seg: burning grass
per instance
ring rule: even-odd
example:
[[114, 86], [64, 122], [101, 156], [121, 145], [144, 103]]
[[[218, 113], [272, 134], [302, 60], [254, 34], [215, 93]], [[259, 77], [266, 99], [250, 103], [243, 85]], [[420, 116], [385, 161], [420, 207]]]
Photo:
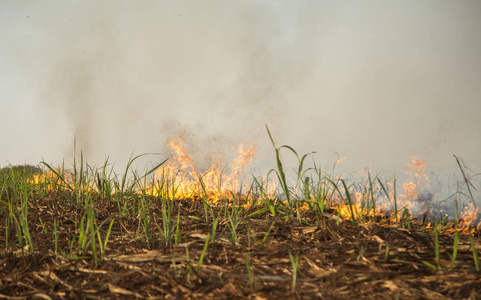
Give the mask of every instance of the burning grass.
[[[412, 180], [403, 185], [398, 193], [396, 179], [384, 180], [367, 172], [364, 180], [356, 182], [324, 173], [316, 167], [305, 168], [304, 163], [308, 155], [300, 156], [289, 146], [277, 147], [271, 136], [275, 150], [277, 167], [265, 176], [246, 181], [242, 171], [254, 155], [254, 147], [238, 147], [239, 156], [226, 168], [219, 159], [206, 171], [198, 170], [181, 139], [170, 142], [173, 157], [140, 174], [130, 168], [137, 157], [130, 160], [123, 174], [116, 175], [107, 163], [96, 169], [87, 165], [81, 157], [72, 170], [56, 169], [43, 162], [42, 167], [6, 168], [0, 170], [0, 253], [0, 297], [81, 298], [291, 298], [344, 299], [349, 298], [376, 299], [456, 299], [481, 297], [481, 277], [478, 254], [481, 249], [478, 212], [471, 192], [456, 194], [454, 204], [461, 208], [448, 217], [436, 201], [436, 195], [426, 192], [429, 183], [422, 162], [414, 159], [410, 166]], [[287, 150], [298, 158], [299, 164], [293, 183], [288, 183], [280, 153]], [[471, 180], [463, 174], [467, 187]]]

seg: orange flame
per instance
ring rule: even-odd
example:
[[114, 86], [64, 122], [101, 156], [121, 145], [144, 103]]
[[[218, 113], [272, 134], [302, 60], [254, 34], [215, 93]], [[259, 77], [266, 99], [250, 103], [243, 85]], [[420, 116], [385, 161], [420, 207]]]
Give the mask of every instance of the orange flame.
[[460, 213], [460, 217], [457, 226], [457, 230], [464, 234], [470, 234], [474, 233], [474, 231], [478, 230], [478, 232], [481, 228], [481, 222], [480, 222], [476, 225], [474, 223], [480, 219], [479, 208], [477, 207], [475, 208], [473, 203], [472, 202], [470, 203], [464, 207], [464, 211]]
[[414, 157], [409, 163], [406, 172], [408, 175], [408, 181], [403, 184], [404, 192], [399, 194], [398, 201], [398, 208], [403, 209], [407, 209], [416, 214], [422, 213], [425, 206], [429, 204], [425, 201], [433, 199], [425, 199], [421, 196], [425, 190], [430, 190], [430, 182], [428, 177], [425, 172], [426, 168], [426, 164], [415, 157]]
[[160, 193], [173, 199], [190, 199], [200, 197], [205, 197], [214, 203], [221, 199], [232, 199], [235, 194], [240, 190], [242, 183], [242, 176], [244, 168], [250, 163], [254, 156], [255, 145], [245, 148], [242, 142], [237, 148], [238, 156], [234, 159], [230, 165], [230, 174], [226, 174], [221, 155], [214, 157], [208, 170], [202, 171], [198, 169], [191, 155], [185, 145], [184, 139], [181, 135], [177, 140], [174, 139], [169, 141], [169, 147], [172, 153], [172, 158], [154, 174], [158, 181], [154, 181], [154, 185], [151, 189], [151, 193]]
[[[218, 155], [212, 158], [209, 168], [205, 171], [199, 169], [184, 142], [184, 138], [181, 136], [177, 139], [172, 139], [168, 143], [172, 156], [170, 160], [155, 172], [151, 183], [145, 190], [148, 194], [155, 195], [168, 199], [191, 199], [202, 198], [215, 205], [222, 199], [231, 200], [242, 192], [242, 186], [250, 186], [243, 179], [243, 172], [254, 157], [254, 145], [247, 147], [242, 143], [236, 148], [238, 155], [228, 167], [223, 164], [222, 156]], [[333, 209], [339, 210], [339, 214], [346, 220], [370, 221], [372, 218], [387, 217], [386, 211], [391, 211], [391, 215], [395, 213], [392, 201], [396, 198], [398, 218], [391, 218], [392, 222], [401, 220], [405, 212], [409, 212], [408, 218], [434, 213], [427, 210], [429, 205], [436, 200], [435, 195], [424, 192], [430, 189], [429, 178], [426, 174], [426, 164], [415, 157], [407, 167], [408, 180], [402, 184], [402, 190], [394, 196], [394, 182], [388, 181], [386, 191], [377, 182], [371, 186], [364, 183], [356, 187], [357, 191], [350, 192], [352, 205], [346, 204], [346, 195], [340, 191], [329, 193], [329, 199]], [[464, 206], [457, 219], [458, 223], [451, 222], [446, 224], [441, 230], [448, 233], [459, 232], [463, 234], [469, 234], [481, 230], [481, 213], [472, 202]], [[277, 192], [279, 185], [276, 178], [268, 180], [264, 176], [256, 179], [263, 188], [259, 192], [259, 198], [280, 201]], [[36, 185], [42, 185], [49, 189], [66, 187], [54, 172], [48, 171], [33, 176], [31, 182]], [[375, 212], [370, 205], [369, 200], [385, 193], [389, 193], [389, 203], [377, 201]], [[307, 179], [301, 196], [308, 200], [312, 200], [309, 188], [314, 186]], [[58, 170], [63, 176], [68, 185], [73, 185], [72, 173]], [[95, 184], [94, 180], [90, 180], [88, 188], [94, 190], [99, 188]], [[298, 209], [302, 210], [310, 209], [305, 201]], [[321, 182], [323, 190], [330, 189]], [[435, 214], [444, 213], [440, 208]], [[294, 190], [293, 194], [297, 194], [301, 191]], [[432, 228], [432, 224], [427, 224], [427, 228]]]

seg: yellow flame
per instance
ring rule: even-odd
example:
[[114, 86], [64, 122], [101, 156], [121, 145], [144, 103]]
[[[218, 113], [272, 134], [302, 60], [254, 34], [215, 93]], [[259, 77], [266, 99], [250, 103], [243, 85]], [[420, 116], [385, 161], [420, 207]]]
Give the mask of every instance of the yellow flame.
[[[152, 193], [157, 193], [161, 192], [173, 199], [190, 199], [200, 197], [207, 197], [211, 202], [215, 203], [222, 199], [232, 199], [235, 194], [239, 192], [242, 184], [242, 175], [245, 168], [251, 161], [255, 154], [253, 145], [246, 148], [242, 142], [237, 149], [238, 155], [230, 165], [230, 172], [228, 175], [223, 163], [221, 155], [214, 157], [207, 171], [202, 171], [198, 169], [191, 155], [185, 145], [184, 139], [181, 135], [178, 139], [173, 139], [168, 143], [173, 156], [166, 164], [156, 171], [154, 185], [150, 188]], [[163, 182], [164, 186], [158, 184]]]
[[[243, 186], [249, 187], [250, 182], [243, 182], [243, 174], [246, 168], [252, 160], [255, 154], [253, 145], [246, 148], [242, 142], [236, 149], [238, 154], [228, 167], [224, 165], [221, 154], [213, 157], [208, 169], [203, 171], [198, 168], [191, 154], [185, 144], [184, 138], [181, 136], [176, 139], [172, 139], [167, 143], [173, 156], [160, 169], [155, 172], [152, 182], [145, 189], [148, 194], [159, 195], [168, 199], [190, 199], [203, 198], [216, 205], [221, 198], [231, 200], [239, 195]], [[425, 173], [427, 164], [414, 157], [407, 167], [408, 180], [402, 184], [402, 188], [397, 197], [398, 221], [406, 208], [413, 215], [420, 214], [413, 209], [421, 209], [427, 200], [420, 196], [430, 188], [429, 178]], [[329, 196], [334, 209], [339, 210], [339, 214], [345, 219], [350, 220], [354, 217], [357, 221], [364, 217], [386, 217], [386, 211], [391, 211], [391, 215], [395, 213], [391, 203], [377, 203], [375, 212], [366, 205], [371, 196], [366, 185], [361, 192], [357, 191], [351, 194], [352, 205], [347, 205], [345, 195], [334, 193]], [[480, 213], [473, 203], [468, 203], [459, 214], [458, 224], [449, 223], [443, 228], [444, 232], [469, 234], [481, 229]], [[263, 188], [257, 196], [261, 199], [280, 201], [277, 194], [279, 185], [276, 178], [257, 177], [257, 180]], [[52, 189], [66, 187], [53, 171], [48, 171], [32, 176], [31, 183]], [[57, 170], [68, 184], [73, 186], [72, 173]], [[392, 203], [394, 195], [393, 181], [387, 182], [389, 197]], [[374, 190], [372, 196], [382, 192], [379, 183], [372, 186]], [[89, 187], [82, 187], [91, 190], [98, 190], [96, 182], [92, 180]], [[300, 211], [309, 209], [309, 205], [305, 202], [299, 207]], [[302, 192], [307, 201], [312, 196], [308, 190]], [[427, 224], [427, 228], [432, 228], [432, 224]], [[397, 218], [391, 218], [393, 223]], [[252, 204], [245, 203], [246, 207]], [[297, 194], [297, 189], [292, 192]], [[323, 186], [323, 190], [328, 188]]]

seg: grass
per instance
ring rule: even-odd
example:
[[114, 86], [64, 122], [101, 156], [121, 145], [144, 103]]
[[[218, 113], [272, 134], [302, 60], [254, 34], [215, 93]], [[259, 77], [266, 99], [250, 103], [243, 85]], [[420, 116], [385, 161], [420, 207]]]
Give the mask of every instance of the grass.
[[299, 254], [294, 255], [290, 252], [288, 252], [292, 268], [292, 285], [291, 292], [293, 293], [295, 292], [298, 274], [299, 268]]
[[[133, 164], [141, 155], [129, 158], [123, 174], [117, 175], [107, 159], [100, 167], [89, 166], [81, 152], [79, 161], [75, 160], [70, 171], [64, 167], [56, 168], [43, 161], [38, 167], [27, 166], [0, 168], [0, 241], [4, 246], [4, 251], [26, 257], [51, 250], [58, 259], [70, 261], [87, 261], [99, 265], [113, 259], [111, 243], [122, 244], [119, 240], [126, 240], [133, 245], [138, 243], [146, 252], [156, 250], [170, 254], [168, 261], [176, 278], [185, 278], [191, 284], [207, 280], [202, 274], [211, 272], [205, 265], [220, 258], [209, 252], [228, 247], [232, 249], [240, 248], [247, 252], [241, 259], [248, 276], [247, 281], [251, 291], [262, 291], [262, 278], [276, 278], [281, 275], [264, 275], [268, 271], [252, 264], [255, 251], [279, 251], [279, 256], [290, 257], [291, 293], [299, 293], [299, 278], [308, 278], [310, 260], [304, 260], [301, 250], [292, 244], [293, 252], [279, 249], [275, 244], [282, 229], [294, 236], [320, 236], [316, 241], [344, 240], [351, 237], [337, 237], [347, 220], [352, 231], [363, 232], [366, 225], [405, 229], [419, 228], [419, 232], [430, 235], [433, 240], [430, 257], [423, 252], [417, 261], [411, 262], [418, 267], [439, 271], [444, 270], [441, 261], [449, 256], [453, 271], [464, 263], [480, 272], [476, 239], [470, 236], [471, 262], [459, 258], [465, 254], [460, 246], [466, 241], [467, 233], [478, 235], [470, 226], [463, 231], [457, 227], [458, 219], [438, 218], [432, 214], [430, 221], [421, 222], [413, 217], [410, 211], [399, 204], [396, 180], [387, 181], [368, 172], [367, 182], [358, 182], [325, 173], [317, 165], [306, 169], [306, 159], [311, 154], [299, 155], [292, 147], [285, 145], [277, 147], [271, 132], [266, 128], [275, 151], [276, 167], [265, 176], [253, 176], [251, 182], [241, 186], [240, 191], [231, 191], [231, 196], [212, 202], [202, 174], [197, 174], [198, 188], [190, 194], [192, 199], [176, 199], [180, 184], [161, 171], [167, 159], [141, 173], [131, 169]], [[378, 255], [385, 264], [394, 264], [399, 253], [394, 242], [385, 240], [383, 252], [380, 243]], [[361, 263], [372, 258], [370, 241], [356, 243], [352, 260]], [[298, 164], [294, 171], [295, 179], [289, 184], [281, 153], [286, 150], [297, 158]], [[468, 193], [457, 193], [456, 202], [463, 196], [474, 203], [472, 179], [467, 176], [456, 156]], [[40, 240], [32, 236], [32, 222], [38, 223], [41, 233], [50, 240]], [[36, 216], [31, 213], [47, 206], [57, 209], [49, 212], [50, 216]], [[448, 254], [440, 237], [452, 237], [452, 251]], [[195, 202], [200, 205], [202, 214], [188, 210]], [[389, 210], [381, 211], [382, 203], [389, 203]], [[227, 262], [236, 258], [227, 255], [221, 259]], [[271, 187], [278, 181], [278, 191], [273, 193]], [[194, 237], [202, 235], [203, 245]], [[207, 228], [201, 232], [195, 232], [193, 228]], [[219, 272], [218, 277], [224, 282], [224, 276]]]
[[435, 262], [436, 264], [434, 265], [428, 262], [423, 260], [422, 262], [427, 266], [437, 271], [441, 270], [440, 257], [440, 250], [439, 237], [439, 233], [438, 224], [435, 224], [434, 229], [434, 246]]
[[253, 290], [255, 290], [256, 286], [255, 281], [254, 272], [250, 262], [250, 257], [246, 255], [245, 260], [246, 268], [248, 276], [249, 284], [250, 288]]
[[475, 246], [473, 237], [471, 236], [470, 235], [471, 246], [473, 257], [474, 264], [477, 272], [481, 271], [480, 270], [478, 254], [478, 251]]

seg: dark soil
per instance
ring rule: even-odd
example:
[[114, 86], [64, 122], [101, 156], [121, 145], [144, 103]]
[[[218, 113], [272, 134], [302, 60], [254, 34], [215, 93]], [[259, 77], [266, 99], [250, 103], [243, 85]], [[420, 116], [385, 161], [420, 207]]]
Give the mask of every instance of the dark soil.
[[[219, 221], [215, 242], [209, 244], [204, 260], [197, 273], [198, 262], [208, 234], [212, 232], [212, 219], [206, 222], [204, 208], [200, 201], [176, 201], [172, 219], [174, 223], [180, 210], [180, 238], [178, 244], [167, 246], [156, 224], [162, 227], [161, 205], [151, 200], [149, 221], [152, 238], [149, 246], [141, 225], [135, 216], [121, 217], [116, 202], [99, 199], [94, 201], [97, 223], [105, 222], [101, 227], [101, 236], [103, 240], [111, 219], [115, 219], [103, 262], [95, 262], [90, 251], [77, 258], [79, 232], [75, 233], [84, 211], [76, 208], [63, 194], [52, 193], [41, 197], [35, 196], [29, 207], [29, 229], [34, 243], [34, 253], [19, 249], [15, 228], [10, 228], [7, 243], [5, 220], [0, 221], [0, 299], [53, 299], [72, 298], [77, 299], [148, 298], [238, 299], [242, 298], [265, 299], [481, 299], [481, 272], [476, 270], [469, 236], [461, 236], [455, 266], [451, 267], [454, 235], [440, 234], [440, 270], [425, 265], [423, 261], [436, 265], [433, 234], [414, 224], [409, 228], [400, 228], [394, 225], [364, 224], [355, 226], [349, 221], [339, 220], [333, 210], [327, 210], [318, 222], [312, 212], [302, 212], [302, 225], [293, 219], [272, 216], [266, 212], [247, 219], [238, 226], [239, 242], [233, 243], [227, 221]], [[291, 262], [298, 254], [299, 260], [296, 285], [293, 289], [293, 266]], [[55, 241], [53, 237], [54, 219], [58, 222], [58, 254], [55, 253]], [[477, 232], [474, 238], [476, 247], [480, 247], [480, 236]], [[77, 239], [72, 245], [72, 253], [70, 243], [76, 235]]]

